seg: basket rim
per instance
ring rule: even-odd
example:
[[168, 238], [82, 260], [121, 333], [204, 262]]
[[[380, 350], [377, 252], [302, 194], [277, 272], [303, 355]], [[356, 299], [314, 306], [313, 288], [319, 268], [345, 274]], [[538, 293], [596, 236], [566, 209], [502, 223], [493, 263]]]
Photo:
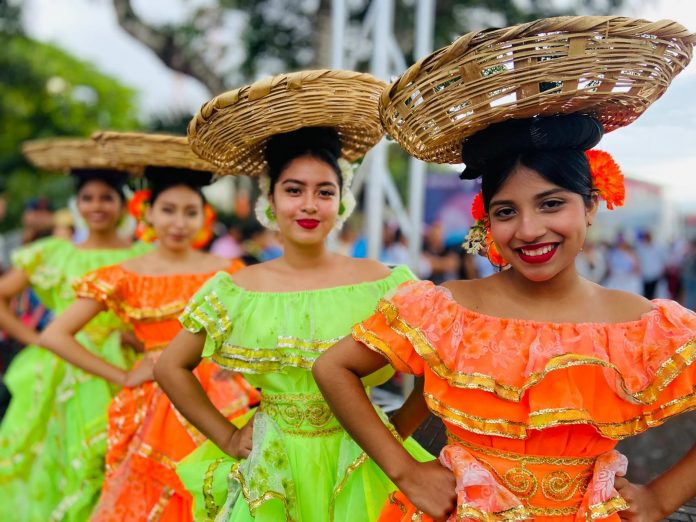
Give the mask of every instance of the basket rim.
[[21, 146], [22, 153], [29, 162], [38, 169], [49, 171], [59, 171], [66, 173], [74, 169], [116, 169], [116, 166], [111, 163], [102, 152], [94, 141], [89, 138], [81, 137], [62, 137], [56, 137], [35, 139], [23, 142]]
[[[257, 176], [267, 171], [263, 153], [267, 140], [275, 134], [293, 131], [303, 127], [333, 127], [338, 131], [342, 141], [344, 156], [352, 161], [361, 157], [381, 139], [384, 133], [379, 114], [379, 97], [388, 84], [367, 73], [337, 69], [318, 69], [285, 73], [266, 78], [220, 94], [203, 104], [190, 122], [188, 128], [188, 139], [193, 151], [205, 160], [214, 164], [228, 174]], [[298, 98], [298, 93], [309, 94], [340, 84], [345, 84], [345, 89], [340, 92], [341, 100], [351, 99], [352, 108], [339, 106], [334, 97], [325, 96], [320, 104], [315, 97], [310, 103]], [[270, 111], [264, 111], [252, 120], [236, 118], [236, 113], [267, 103], [266, 107], [281, 106], [290, 100], [294, 101], [292, 107], [284, 106], [285, 115], [282, 120], [269, 115]], [[356, 114], [356, 107], [361, 108], [359, 125], [350, 117]], [[244, 139], [236, 141], [229, 137], [230, 132]], [[223, 147], [228, 151], [224, 154], [218, 153]], [[373, 118], [366, 118], [366, 114], [374, 114]]]
[[[398, 103], [395, 99], [401, 94], [430, 86], [427, 79], [432, 79], [439, 70], [460, 65], [467, 58], [476, 56], [480, 53], [508, 43], [512, 46], [504, 51], [511, 52], [517, 39], [533, 37], [539, 41], [556, 39], [560, 36], [594, 37], [632, 39], [642, 42], [649, 38], [665, 40], [684, 50], [687, 55], [684, 68], [691, 57], [691, 49], [696, 43], [696, 35], [677, 22], [669, 20], [650, 21], [620, 16], [563, 16], [542, 19], [498, 29], [476, 30], [463, 35], [447, 45], [422, 58], [407, 69], [383, 91], [380, 100], [380, 114], [387, 133], [406, 148], [409, 153], [421, 159], [443, 163], [461, 163], [461, 158], [451, 150], [446, 152], [442, 148], [452, 144], [453, 138], [459, 138], [460, 143], [472, 134], [496, 123], [509, 119], [529, 117], [530, 107], [517, 108], [521, 101], [528, 100], [538, 108], [537, 114], [542, 115], [582, 112], [592, 114], [603, 111], [607, 113], [612, 107], [626, 107], [626, 96], [622, 93], [595, 93], [583, 91], [584, 107], [576, 110], [562, 110], [568, 99], [560, 95], [556, 104], [540, 95], [524, 93], [508, 108], [504, 104], [489, 112], [476, 114], [453, 125], [452, 137], [445, 146], [442, 139], [430, 142], [408, 133], [406, 129], [400, 131], [390, 120], [391, 114], [399, 111], [393, 106]], [[624, 122], [618, 120], [607, 132], [631, 123], [651, 104], [665, 92], [665, 86], [660, 93]], [[515, 85], [509, 75], [502, 74], [497, 87], [502, 91], [507, 88], [517, 93]], [[429, 103], [422, 103], [418, 111], [421, 119], [426, 119], [428, 107], [438, 96], [437, 92], [430, 92]], [[492, 119], [467, 133], [466, 124], [470, 129], [478, 116], [478, 121]], [[482, 77], [467, 83], [467, 87], [486, 80]], [[587, 75], [600, 70], [600, 64], [594, 64], [595, 69], [589, 68]], [[669, 83], [684, 67], [669, 74]], [[541, 83], [545, 79], [536, 77], [527, 81]], [[581, 75], [576, 78], [564, 78], [563, 81], [580, 81]], [[616, 57], [616, 63], [621, 62], [621, 57]]]
[[201, 158], [192, 151], [186, 136], [162, 133], [107, 131], [99, 131], [92, 134], [92, 139], [99, 147], [102, 152], [113, 164], [129, 170], [140, 171], [147, 167], [167, 167], [196, 170], [217, 173], [218, 169], [212, 164]]

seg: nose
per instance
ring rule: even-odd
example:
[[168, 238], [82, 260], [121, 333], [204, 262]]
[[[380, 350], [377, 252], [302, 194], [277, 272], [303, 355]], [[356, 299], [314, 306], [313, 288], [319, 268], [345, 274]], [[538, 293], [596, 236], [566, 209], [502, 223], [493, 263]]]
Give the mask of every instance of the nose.
[[546, 228], [541, 218], [534, 213], [528, 213], [520, 214], [520, 218], [518, 221], [518, 226], [515, 233], [515, 237], [519, 240], [526, 243], [533, 243], [542, 238], [546, 231]]
[[305, 195], [303, 201], [302, 210], [307, 213], [310, 214], [317, 212], [317, 203], [316, 198], [314, 194], [309, 193]]

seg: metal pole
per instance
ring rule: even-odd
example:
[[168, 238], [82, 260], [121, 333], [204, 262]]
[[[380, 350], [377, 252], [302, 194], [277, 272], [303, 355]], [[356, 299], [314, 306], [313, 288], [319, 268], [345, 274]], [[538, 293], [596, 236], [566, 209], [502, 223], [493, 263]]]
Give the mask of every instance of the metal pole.
[[[409, 240], [409, 258], [411, 267], [417, 274], [422, 247], [422, 233], [424, 217], [426, 172], [426, 164], [412, 157], [409, 161], [409, 208], [410, 220], [412, 225]], [[431, 52], [433, 43], [435, 0], [418, 0], [415, 27], [415, 45], [414, 54], [417, 60]]]
[[[382, 232], [383, 226], [384, 197], [382, 177], [387, 174], [387, 154], [386, 143], [383, 139], [370, 153], [370, 175], [367, 186], [366, 201], [368, 256], [374, 259], [378, 259], [382, 250], [383, 242]], [[381, 0], [375, 3], [375, 17], [372, 29], [373, 39], [373, 50], [371, 66], [371, 73], [378, 78], [388, 79], [389, 75], [389, 40], [389, 36], [393, 30], [393, 0]]]
[[346, 19], [346, 11], [345, 0], [332, 0], [332, 7], [331, 11], [332, 23], [332, 38], [331, 67], [334, 69], [342, 69], [344, 66], [344, 46]]

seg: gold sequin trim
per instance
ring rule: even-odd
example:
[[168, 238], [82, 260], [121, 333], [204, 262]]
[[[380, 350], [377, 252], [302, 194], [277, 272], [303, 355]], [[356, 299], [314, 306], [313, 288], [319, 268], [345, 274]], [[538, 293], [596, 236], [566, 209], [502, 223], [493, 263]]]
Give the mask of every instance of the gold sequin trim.
[[429, 409], [444, 420], [474, 433], [488, 435], [495, 435], [509, 438], [522, 439], [526, 438], [528, 429], [540, 430], [555, 426], [583, 424], [591, 425], [603, 436], [614, 439], [620, 439], [637, 434], [662, 423], [673, 416], [696, 408], [696, 392], [679, 398], [664, 404], [652, 410], [646, 411], [641, 415], [621, 422], [611, 423], [604, 423], [593, 420], [587, 411], [580, 409], [548, 409], [530, 413], [528, 424], [499, 418], [486, 418], [475, 416], [444, 404], [431, 394], [423, 393]]
[[167, 486], [163, 486], [161, 494], [156, 504], [154, 505], [147, 518], [147, 522], [154, 522], [158, 521], [161, 517], [169, 501], [174, 494], [174, 490]]
[[209, 520], [213, 520], [220, 508], [216, 503], [212, 493], [213, 488], [214, 474], [218, 467], [226, 459], [222, 458], [218, 458], [214, 462], [210, 464], [205, 473], [204, 478], [202, 491], [203, 495], [206, 512]]
[[604, 502], [599, 504], [590, 505], [586, 516], [586, 520], [589, 521], [606, 518], [617, 512], [625, 510], [629, 507], [626, 501], [621, 497], [614, 497]]
[[[672, 356], [661, 364], [656, 372], [651, 384], [642, 391], [631, 393], [628, 389], [618, 367], [605, 360], [578, 354], [566, 354], [555, 357], [549, 361], [543, 371], [529, 375], [522, 386], [518, 387], [501, 383], [491, 376], [475, 372], [469, 373], [454, 371], [448, 367], [420, 329], [409, 326], [399, 315], [397, 307], [389, 301], [381, 300], [377, 308], [394, 332], [407, 339], [433, 372], [439, 377], [448, 381], [452, 386], [470, 389], [477, 389], [493, 393], [499, 397], [509, 401], [519, 402], [524, 392], [541, 381], [551, 372], [577, 366], [598, 366], [614, 370], [620, 378], [620, 384], [623, 395], [641, 404], [651, 404], [655, 402], [662, 391], [687, 367], [696, 362], [696, 338], [692, 339], [676, 350]], [[377, 335], [362, 328], [356, 329], [361, 341], [393, 360], [396, 354], [381, 342], [375, 342]]]
[[229, 474], [229, 478], [236, 480], [240, 485], [242, 493], [249, 508], [250, 513], [254, 516], [256, 509], [264, 503], [273, 499], [279, 500], [282, 504], [285, 512], [286, 522], [295, 522], [295, 520], [290, 513], [289, 502], [287, 498], [278, 492], [272, 491], [268, 491], [259, 497], [253, 500], [251, 498], [251, 494], [244, 476], [239, 470], [239, 465], [235, 463], [232, 467]]
[[144, 442], [140, 444], [140, 448], [137, 454], [143, 457], [150, 459], [167, 468], [173, 470], [176, 468], [177, 462], [168, 456], [156, 450], [149, 445]]
[[[299, 393], [301, 394], [262, 394], [260, 410], [268, 415], [276, 421], [280, 429], [285, 433], [292, 435], [315, 437], [319, 437], [341, 432], [341, 428], [328, 405], [321, 394]], [[335, 426], [328, 426], [333, 422]]]

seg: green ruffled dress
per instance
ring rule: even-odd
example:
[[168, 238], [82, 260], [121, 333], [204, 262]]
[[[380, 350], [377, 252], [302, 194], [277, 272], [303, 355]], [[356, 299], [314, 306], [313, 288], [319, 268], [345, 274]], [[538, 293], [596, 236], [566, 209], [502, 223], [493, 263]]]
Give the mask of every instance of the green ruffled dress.
[[[116, 389], [106, 381], [85, 372], [65, 362], [48, 350], [32, 345], [24, 348], [13, 361], [5, 376], [5, 382], [12, 394], [12, 400], [0, 427], [0, 521], [66, 521], [85, 522], [88, 518], [101, 490], [107, 441], [107, 407]], [[74, 301], [72, 283], [89, 271], [143, 254], [151, 247], [141, 244], [126, 249], [82, 250], [65, 239], [45, 238], [18, 250], [13, 254], [13, 265], [24, 272], [44, 305], [58, 315]], [[128, 368], [136, 358], [132, 350], [122, 350], [119, 331], [124, 326], [113, 313], [103, 312], [91, 321], [77, 336], [78, 341], [95, 354], [122, 368]]]
[[[243, 373], [249, 382], [262, 390], [262, 402], [254, 415], [253, 449], [248, 459], [238, 461], [225, 454], [210, 442], [205, 443], [178, 465], [177, 472], [194, 498], [194, 518], [198, 520], [277, 522], [282, 521], [309, 522], [359, 522], [376, 520], [388, 494], [397, 489], [341, 427], [321, 395], [311, 373], [311, 366], [321, 353], [350, 332], [352, 326], [372, 314], [379, 299], [402, 283], [414, 277], [407, 267], [397, 267], [386, 278], [376, 281], [319, 290], [275, 293], [247, 291], [236, 285], [227, 273], [219, 273], [204, 285], [191, 301], [180, 319], [184, 327], [191, 332], [206, 331], [207, 337], [203, 354], [225, 368]], [[434, 458], [410, 438], [404, 445], [417, 459], [425, 461]], [[366, 378], [366, 387], [384, 382], [392, 373], [391, 366]]]

